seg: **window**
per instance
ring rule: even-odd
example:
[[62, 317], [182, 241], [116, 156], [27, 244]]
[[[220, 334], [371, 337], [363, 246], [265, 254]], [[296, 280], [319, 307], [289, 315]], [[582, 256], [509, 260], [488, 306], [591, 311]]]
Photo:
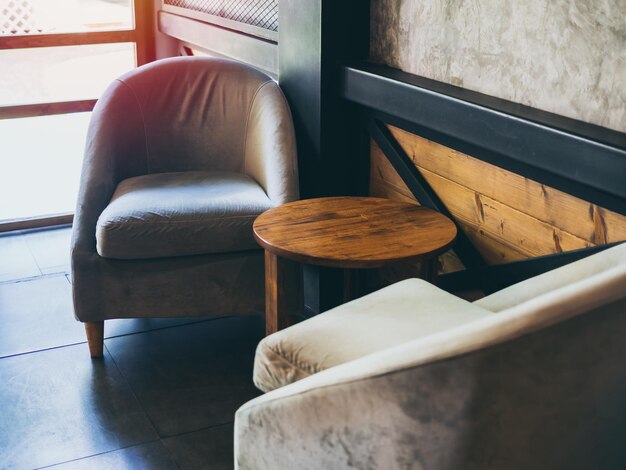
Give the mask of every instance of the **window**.
[[[106, 86], [119, 75], [151, 59], [149, 26], [151, 15], [151, 2], [126, 0], [0, 0], [0, 172], [0, 231], [15, 228], [17, 221], [59, 218], [69, 222], [74, 208], [85, 137], [91, 109]], [[25, 222], [17, 227], [28, 227], [30, 222]]]

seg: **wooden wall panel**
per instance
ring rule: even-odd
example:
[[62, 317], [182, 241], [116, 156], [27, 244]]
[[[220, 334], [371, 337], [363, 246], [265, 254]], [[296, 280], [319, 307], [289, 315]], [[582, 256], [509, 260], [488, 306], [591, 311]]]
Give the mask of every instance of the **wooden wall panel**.
[[593, 244], [600, 244], [624, 240], [626, 236], [626, 217], [605, 210], [575, 197], [484, 162], [436, 143], [390, 126], [391, 131], [405, 151], [413, 160], [417, 167], [429, 171], [528, 215], [534, 218]]
[[[626, 240], [626, 217], [606, 210], [595, 205], [415, 135], [390, 126], [392, 133], [454, 217], [461, 228], [489, 264], [497, 264], [619, 241]], [[371, 195], [405, 200], [414, 199], [411, 193], [378, 147], [372, 142], [371, 161]], [[446, 272], [462, 268], [457, 258], [450, 254], [442, 263], [442, 270]]]

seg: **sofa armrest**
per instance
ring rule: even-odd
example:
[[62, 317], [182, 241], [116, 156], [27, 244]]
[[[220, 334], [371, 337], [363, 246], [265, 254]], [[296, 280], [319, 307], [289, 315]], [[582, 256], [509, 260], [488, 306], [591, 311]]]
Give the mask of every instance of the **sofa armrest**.
[[626, 244], [621, 244], [601, 252], [518, 283], [474, 302], [478, 306], [494, 312], [500, 312], [536, 298], [559, 290], [578, 283], [584, 283], [588, 278], [620, 265], [626, 265]]

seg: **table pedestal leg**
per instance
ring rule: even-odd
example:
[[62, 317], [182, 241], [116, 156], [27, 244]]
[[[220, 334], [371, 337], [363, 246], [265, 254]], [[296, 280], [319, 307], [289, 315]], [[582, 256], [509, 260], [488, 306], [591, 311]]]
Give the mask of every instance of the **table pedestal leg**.
[[438, 278], [438, 274], [439, 266], [438, 257], [434, 257], [427, 260], [421, 262], [421, 278], [432, 284], [437, 285]]
[[357, 269], [344, 269], [344, 295], [343, 299], [344, 303], [351, 301], [359, 297], [360, 291], [360, 277], [361, 271]]
[[287, 301], [284, 288], [285, 284], [284, 273], [285, 275], [285, 261], [281, 258], [265, 250], [265, 255], [266, 311], [266, 336], [289, 326], [289, 321], [287, 311]]
[[304, 311], [307, 318], [328, 310], [342, 303], [343, 295], [343, 271], [338, 268], [333, 268], [323, 267], [307, 264], [303, 264]]

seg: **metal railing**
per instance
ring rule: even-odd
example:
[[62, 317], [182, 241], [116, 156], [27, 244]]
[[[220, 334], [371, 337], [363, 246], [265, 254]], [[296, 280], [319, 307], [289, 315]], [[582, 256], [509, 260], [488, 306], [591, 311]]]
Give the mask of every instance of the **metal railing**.
[[164, 0], [165, 5], [187, 9], [216, 16], [238, 22], [255, 26], [272, 31], [278, 31], [278, 0]]

